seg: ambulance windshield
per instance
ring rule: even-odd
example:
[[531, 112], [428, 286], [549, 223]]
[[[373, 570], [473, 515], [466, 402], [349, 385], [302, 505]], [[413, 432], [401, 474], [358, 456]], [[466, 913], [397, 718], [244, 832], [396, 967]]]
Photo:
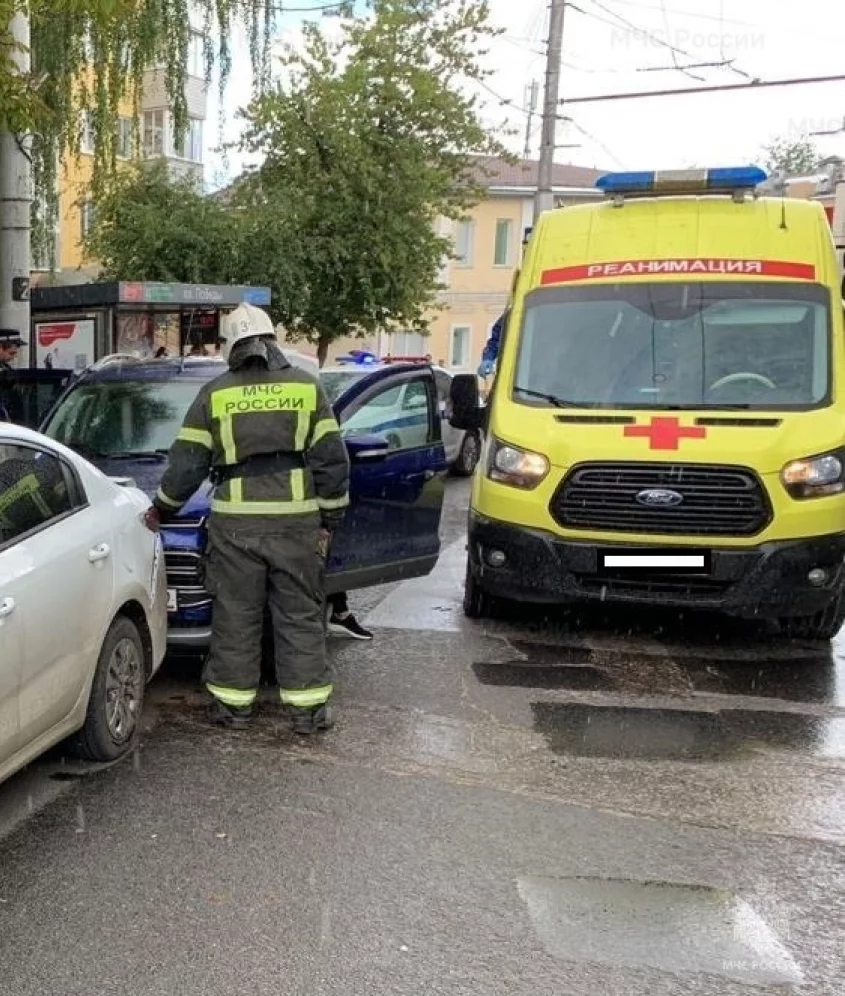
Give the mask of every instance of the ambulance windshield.
[[830, 393], [830, 301], [828, 290], [813, 283], [738, 282], [638, 283], [539, 289], [527, 298], [513, 390], [514, 400], [530, 405], [607, 408], [723, 408], [804, 410], [825, 405]]

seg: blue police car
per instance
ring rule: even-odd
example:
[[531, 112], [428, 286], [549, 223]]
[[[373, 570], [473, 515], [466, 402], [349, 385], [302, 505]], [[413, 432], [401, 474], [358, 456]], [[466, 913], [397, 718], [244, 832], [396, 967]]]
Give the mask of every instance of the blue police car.
[[[439, 554], [439, 529], [447, 465], [442, 436], [442, 419], [434, 370], [425, 363], [374, 364], [353, 378], [326, 378], [326, 384], [349, 452], [351, 464], [350, 508], [334, 539], [327, 574], [327, 592], [346, 591], [424, 575], [433, 569]], [[139, 360], [120, 356], [106, 358], [73, 379], [58, 398], [41, 425], [41, 431], [80, 453], [111, 477], [127, 479], [152, 496], [158, 486], [170, 446], [200, 385], [222, 373], [222, 360], [210, 358]], [[210, 498], [208, 482], [188, 501], [177, 519], [163, 529], [168, 584], [169, 640], [172, 645], [203, 649], [211, 637], [211, 599], [202, 584], [201, 563]]]

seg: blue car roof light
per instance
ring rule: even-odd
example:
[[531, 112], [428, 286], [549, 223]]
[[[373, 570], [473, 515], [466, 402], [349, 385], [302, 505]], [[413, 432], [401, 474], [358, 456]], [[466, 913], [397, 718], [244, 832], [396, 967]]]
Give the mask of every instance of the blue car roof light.
[[755, 166], [705, 169], [606, 173], [596, 181], [595, 186], [609, 196], [616, 197], [627, 194], [645, 196], [714, 193], [733, 193], [753, 190], [767, 180], [767, 172]]
[[335, 362], [339, 365], [373, 365], [379, 363], [379, 358], [374, 354], [370, 352], [362, 350], [350, 350], [349, 354], [339, 356]]

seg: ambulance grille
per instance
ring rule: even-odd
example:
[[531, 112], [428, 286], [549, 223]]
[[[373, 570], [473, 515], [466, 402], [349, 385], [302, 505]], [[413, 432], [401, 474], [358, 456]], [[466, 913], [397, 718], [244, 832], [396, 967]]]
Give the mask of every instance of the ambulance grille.
[[[558, 489], [549, 509], [559, 525], [572, 529], [648, 534], [699, 536], [752, 536], [763, 530], [771, 522], [772, 511], [764, 488], [754, 472], [743, 467], [695, 464], [638, 463], [586, 463], [573, 468]], [[682, 495], [682, 501], [673, 506], [641, 504], [636, 497], [649, 489], [670, 490]]]

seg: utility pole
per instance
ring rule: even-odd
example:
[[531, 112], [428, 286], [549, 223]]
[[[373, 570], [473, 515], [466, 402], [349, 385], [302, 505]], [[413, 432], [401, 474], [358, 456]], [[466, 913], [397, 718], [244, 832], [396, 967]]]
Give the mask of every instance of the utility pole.
[[[2, 134], [0, 138], [0, 327], [19, 330], [26, 341], [30, 339], [29, 281], [30, 277], [30, 214], [32, 198], [32, 165], [30, 156], [31, 140], [29, 136]], [[9, 28], [11, 39], [20, 48], [10, 53], [20, 75], [28, 75], [30, 70], [30, 22], [27, 4], [13, 15]]]
[[526, 159], [530, 158], [531, 148], [531, 139], [534, 115], [537, 108], [538, 94], [539, 88], [536, 80], [532, 80], [528, 88], [527, 113], [524, 152], [524, 156]]
[[559, 88], [562, 52], [564, 15], [565, 4], [564, 0], [551, 0], [550, 23], [547, 56], [541, 144], [538, 172], [538, 184], [535, 198], [534, 215], [535, 224], [541, 213], [554, 208], [554, 198], [552, 188], [552, 179], [554, 158], [556, 143], [556, 128], [558, 116]]

